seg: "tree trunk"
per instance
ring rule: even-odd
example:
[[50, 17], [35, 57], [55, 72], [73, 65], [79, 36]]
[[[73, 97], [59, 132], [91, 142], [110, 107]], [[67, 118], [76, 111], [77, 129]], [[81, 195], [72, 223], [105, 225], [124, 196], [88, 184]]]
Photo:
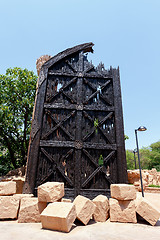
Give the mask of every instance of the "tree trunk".
[[14, 154], [14, 150], [13, 150], [10, 142], [7, 136], [3, 135], [5, 136], [3, 136], [9, 151], [11, 159], [12, 165], [13, 163], [14, 168], [17, 168], [16, 161]]

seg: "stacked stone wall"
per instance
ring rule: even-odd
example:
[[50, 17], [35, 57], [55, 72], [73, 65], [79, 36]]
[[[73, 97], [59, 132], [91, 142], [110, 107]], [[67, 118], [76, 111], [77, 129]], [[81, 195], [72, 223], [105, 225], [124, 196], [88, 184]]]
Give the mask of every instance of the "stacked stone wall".
[[[152, 192], [155, 188], [150, 189], [149, 186], [152, 185], [160, 186], [160, 172], [156, 172], [158, 171], [154, 168], [150, 170], [142, 170], [142, 175], [143, 185], [144, 191], [145, 191], [149, 192], [149, 188], [151, 193]], [[140, 174], [139, 169], [134, 169], [136, 170], [128, 170], [128, 183], [133, 184], [136, 188], [137, 191], [141, 191], [140, 178]], [[159, 190], [156, 190], [156, 192], [160, 192], [160, 188]]]

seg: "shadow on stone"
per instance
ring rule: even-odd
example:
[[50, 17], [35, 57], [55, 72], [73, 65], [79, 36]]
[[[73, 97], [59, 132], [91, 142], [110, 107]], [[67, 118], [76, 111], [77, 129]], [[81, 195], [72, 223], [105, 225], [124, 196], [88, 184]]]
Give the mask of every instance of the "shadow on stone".
[[160, 220], [158, 220], [155, 226], [160, 226]]
[[[76, 226], [85, 226], [82, 222], [77, 219], [76, 219], [74, 223]], [[91, 225], [96, 223], [95, 222], [92, 218], [88, 223], [87, 225]]]
[[151, 226], [148, 222], [137, 213], [136, 212], [137, 219], [137, 223], [141, 224], [145, 224]]

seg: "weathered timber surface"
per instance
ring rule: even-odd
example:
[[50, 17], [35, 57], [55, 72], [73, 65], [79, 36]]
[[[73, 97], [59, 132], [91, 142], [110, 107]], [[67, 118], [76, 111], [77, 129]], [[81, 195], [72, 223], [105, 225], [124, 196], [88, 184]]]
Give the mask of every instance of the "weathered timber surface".
[[24, 190], [25, 193], [36, 193], [38, 185], [48, 181], [55, 181], [64, 182], [65, 186], [65, 196], [72, 199], [79, 194], [81, 194], [92, 199], [99, 194], [104, 194], [109, 197], [111, 183], [126, 183], [127, 179], [126, 162], [124, 146], [124, 135], [121, 96], [119, 73], [119, 69], [114, 69], [106, 70], [101, 62], [97, 67], [87, 60], [86, 52], [92, 52], [93, 43], [86, 43], [68, 49], [56, 55], [43, 64], [40, 72], [33, 115], [30, 142], [28, 151], [27, 168], [27, 172]]

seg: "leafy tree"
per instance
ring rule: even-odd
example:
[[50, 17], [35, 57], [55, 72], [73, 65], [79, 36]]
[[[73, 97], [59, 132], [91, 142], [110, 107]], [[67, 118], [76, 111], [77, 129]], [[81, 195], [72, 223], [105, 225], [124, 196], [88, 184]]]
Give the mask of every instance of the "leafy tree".
[[135, 169], [134, 155], [132, 150], [126, 150], [126, 157], [127, 165], [127, 169], [131, 169], [129, 170]]
[[124, 140], [126, 140], [130, 138], [126, 135], [124, 135]]
[[0, 75], [0, 166], [6, 163], [6, 167], [10, 164], [10, 168], [16, 168], [25, 164], [26, 162], [27, 151], [28, 147], [29, 137], [34, 100], [36, 88], [37, 76], [33, 72], [26, 69], [16, 68], [6, 70], [6, 75]]
[[[153, 143], [148, 147], [144, 147], [140, 149], [140, 154], [141, 168], [144, 169], [149, 169], [156, 168], [158, 172], [159, 170], [160, 172], [160, 141]], [[134, 155], [132, 151], [133, 150], [126, 150], [126, 154], [127, 166], [128, 169], [133, 169], [135, 168], [134, 161]], [[136, 153], [137, 165], [137, 169], [138, 167], [138, 158]]]
[[159, 141], [155, 143], [153, 143], [150, 145], [151, 151], [151, 155], [150, 157], [151, 161], [149, 163], [149, 169], [154, 168], [156, 168], [158, 172], [159, 170], [160, 172], [160, 141]]
[[149, 169], [149, 164], [151, 160], [151, 151], [149, 147], [142, 147], [144, 148], [140, 149], [140, 156], [141, 168], [144, 169]]

